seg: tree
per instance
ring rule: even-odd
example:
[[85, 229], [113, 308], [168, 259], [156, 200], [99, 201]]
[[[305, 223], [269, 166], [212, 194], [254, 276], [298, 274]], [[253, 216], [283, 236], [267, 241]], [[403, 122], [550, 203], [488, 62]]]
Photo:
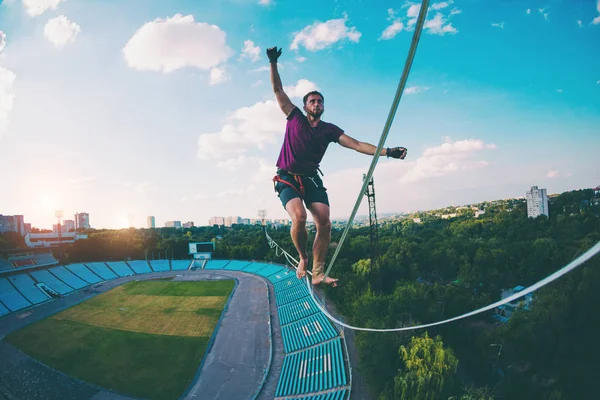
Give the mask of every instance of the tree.
[[394, 398], [402, 400], [433, 400], [442, 398], [444, 392], [450, 391], [454, 386], [453, 377], [459, 363], [451, 348], [444, 348], [441, 337], [429, 338], [427, 332], [422, 336], [413, 336], [408, 346], [400, 346], [399, 353], [404, 366], [394, 380]]

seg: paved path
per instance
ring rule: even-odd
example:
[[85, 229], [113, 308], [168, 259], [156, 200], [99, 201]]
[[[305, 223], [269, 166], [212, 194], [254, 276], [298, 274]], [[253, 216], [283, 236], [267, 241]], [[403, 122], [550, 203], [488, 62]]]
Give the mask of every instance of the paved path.
[[[8, 334], [36, 321], [40, 320], [131, 280], [143, 280], [176, 276], [175, 280], [190, 280], [234, 278], [238, 279], [238, 285], [223, 316], [212, 347], [206, 357], [200, 373], [184, 399], [249, 399], [258, 390], [269, 362], [270, 345], [269, 301], [267, 297], [268, 282], [254, 275], [230, 271], [190, 271], [184, 270], [119, 278], [88, 287], [77, 292], [23, 311], [10, 314], [0, 319], [0, 340]], [[35, 379], [29, 380], [14, 381], [10, 384], [4, 380], [0, 386], [0, 398], [37, 398], [41, 399], [51, 391], [60, 398], [78, 400], [124, 400], [129, 398], [80, 381], [65, 375], [34, 360], [5, 343], [0, 343], [0, 350], [12, 354], [4, 359], [9, 363], [0, 363], [0, 375], [15, 377], [13, 368], [23, 366], [35, 373]], [[62, 392], [56, 384], [58, 379], [63, 383], [59, 386], [65, 389], [70, 386], [76, 390]], [[270, 297], [271, 302], [275, 302], [274, 297]], [[40, 393], [34, 396], [32, 391]], [[21, 376], [26, 372], [20, 372]]]
[[[226, 399], [231, 400], [251, 398], [259, 389], [269, 366], [270, 350], [271, 345], [268, 288], [267, 283], [260, 277], [244, 273], [221, 270], [217, 271], [203, 271], [198, 274], [205, 279], [223, 279], [234, 278], [238, 279], [238, 285], [225, 313], [212, 348], [207, 355], [198, 379], [185, 398], [186, 400], [203, 399]], [[187, 279], [187, 275], [178, 279]]]

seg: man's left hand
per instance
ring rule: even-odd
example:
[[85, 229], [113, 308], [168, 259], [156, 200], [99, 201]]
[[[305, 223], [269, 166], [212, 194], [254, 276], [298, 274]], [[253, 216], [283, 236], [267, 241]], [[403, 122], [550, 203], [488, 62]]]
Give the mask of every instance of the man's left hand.
[[398, 159], [403, 159], [405, 158], [407, 153], [407, 149], [403, 147], [396, 147], [392, 148], [387, 148], [386, 151], [386, 155], [388, 158], [390, 157]]

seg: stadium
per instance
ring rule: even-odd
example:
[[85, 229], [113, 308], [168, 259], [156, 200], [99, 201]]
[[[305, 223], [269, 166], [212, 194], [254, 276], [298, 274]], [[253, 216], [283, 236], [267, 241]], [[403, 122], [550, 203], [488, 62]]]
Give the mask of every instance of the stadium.
[[343, 329], [329, 321], [317, 308], [307, 289], [290, 268], [285, 265], [244, 260], [220, 260], [211, 258], [212, 243], [208, 244], [190, 244], [191, 260], [136, 260], [80, 263], [61, 266], [49, 252], [7, 253], [0, 260], [0, 361], [0, 399], [42, 398], [47, 399], [118, 399], [137, 398], [160, 399], [348, 399], [352, 388], [351, 367]]

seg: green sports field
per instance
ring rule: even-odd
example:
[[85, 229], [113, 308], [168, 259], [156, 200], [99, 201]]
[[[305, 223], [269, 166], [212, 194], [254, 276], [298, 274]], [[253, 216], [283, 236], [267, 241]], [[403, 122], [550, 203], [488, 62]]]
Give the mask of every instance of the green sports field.
[[181, 396], [193, 379], [211, 336], [234, 285], [234, 280], [217, 281], [173, 282], [163, 281], [130, 282], [29, 326], [8, 336], [5, 340], [40, 361], [67, 374], [87, 382], [128, 395], [152, 399], [176, 399]]

